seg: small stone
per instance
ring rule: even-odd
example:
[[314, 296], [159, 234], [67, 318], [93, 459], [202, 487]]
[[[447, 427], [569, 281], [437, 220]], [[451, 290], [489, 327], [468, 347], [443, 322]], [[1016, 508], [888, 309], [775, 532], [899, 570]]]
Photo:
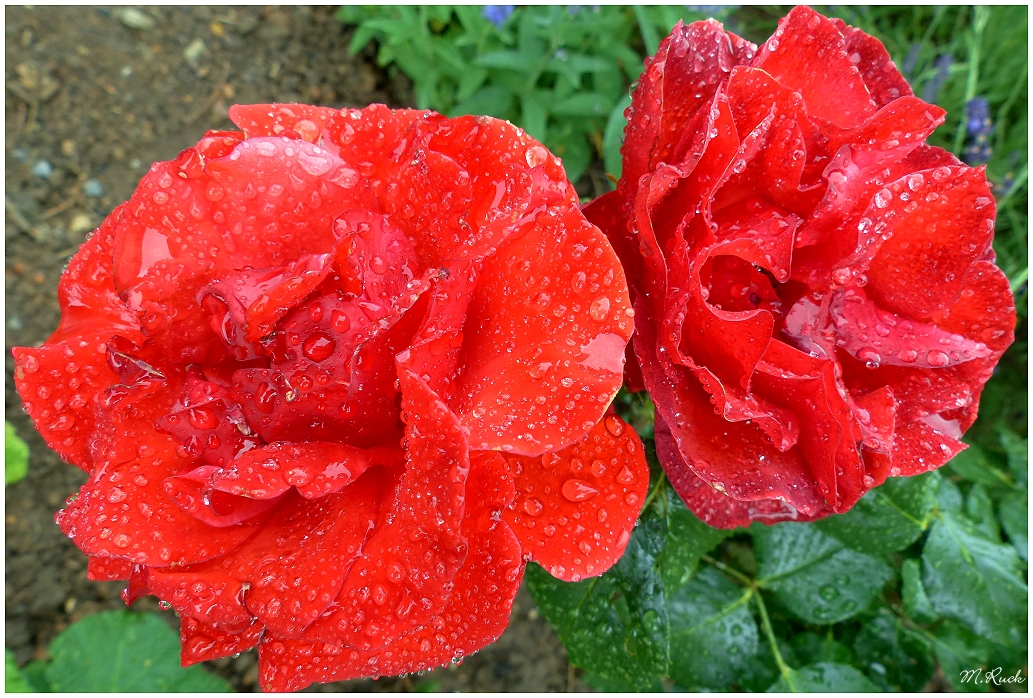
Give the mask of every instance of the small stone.
[[196, 67], [203, 54], [208, 51], [202, 40], [198, 38], [191, 42], [186, 48], [183, 53], [184, 58], [192, 67]]
[[53, 174], [53, 166], [46, 160], [38, 160], [32, 167], [31, 171], [34, 176], [45, 179], [50, 178]]
[[98, 179], [94, 178], [88, 180], [84, 183], [83, 190], [84, 195], [91, 198], [99, 198], [105, 193], [102, 185]]
[[121, 9], [118, 14], [118, 19], [125, 25], [131, 28], [146, 31], [152, 31], [156, 26], [156, 22], [154, 18], [147, 14], [134, 8], [129, 7]]
[[11, 151], [11, 156], [16, 160], [20, 162], [25, 162], [29, 159], [29, 155], [28, 151], [23, 148], [16, 148]]
[[69, 225], [69, 232], [76, 234], [87, 232], [93, 229], [94, 225], [92, 219], [88, 214], [82, 213], [77, 213], [72, 219]]

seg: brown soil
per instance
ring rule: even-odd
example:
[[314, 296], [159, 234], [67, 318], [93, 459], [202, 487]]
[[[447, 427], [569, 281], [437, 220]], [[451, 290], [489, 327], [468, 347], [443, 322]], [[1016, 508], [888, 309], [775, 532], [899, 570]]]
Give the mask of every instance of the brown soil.
[[[325, 8], [148, 8], [126, 12], [126, 8], [8, 7], [5, 16], [6, 48], [6, 415], [32, 449], [28, 478], [6, 489], [6, 642], [20, 664], [46, 657], [50, 640], [70, 624], [94, 612], [122, 607], [120, 583], [96, 583], [86, 580], [86, 559], [53, 523], [53, 514], [86, 479], [83, 473], [59, 460], [35, 432], [13, 388], [10, 347], [41, 344], [56, 327], [59, 319], [56, 290], [60, 273], [87, 233], [129, 195], [152, 161], [172, 159], [210, 128], [228, 128], [227, 108], [232, 103], [303, 102], [337, 106], [362, 106], [374, 102], [405, 106], [409, 90], [405, 78], [392, 80], [375, 65], [371, 50], [354, 58], [347, 52], [348, 33]], [[568, 665], [564, 649], [527, 594], [520, 591], [509, 628], [497, 643], [457, 665], [420, 678], [351, 681], [312, 688], [331, 691], [404, 691], [432, 679], [445, 691], [543, 691], [588, 690]], [[256, 691], [257, 662], [254, 651], [209, 663], [209, 668], [228, 679], [238, 691]], [[160, 612], [153, 598], [136, 603], [136, 609]]]

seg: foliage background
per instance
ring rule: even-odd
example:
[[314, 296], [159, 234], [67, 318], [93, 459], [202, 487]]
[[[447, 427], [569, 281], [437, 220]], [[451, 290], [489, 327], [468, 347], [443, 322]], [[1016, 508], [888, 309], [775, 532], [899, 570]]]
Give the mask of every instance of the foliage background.
[[[1025, 7], [816, 7], [883, 40], [918, 95], [948, 110], [947, 121], [929, 140], [975, 165], [986, 163], [999, 208], [995, 244], [999, 264], [1011, 279], [1020, 315], [1017, 338], [983, 393], [980, 418], [965, 438], [971, 447], [939, 472], [890, 481], [865, 497], [850, 513], [812, 524], [755, 525], [727, 533], [704, 526], [683, 506], [656, 465], [644, 513], [622, 560], [603, 577], [572, 584], [558, 582], [533, 564], [526, 573], [533, 596], [592, 685], [607, 690], [919, 690], [924, 687], [960, 690], [1027, 690], [1027, 684], [963, 679], [962, 670], [1000, 668], [998, 679], [1027, 671], [1027, 339], [1028, 13]], [[416, 105], [449, 114], [488, 114], [514, 121], [561, 156], [571, 179], [593, 184], [597, 194], [608, 189], [598, 170], [619, 178], [623, 113], [643, 62], [675, 23], [714, 16], [735, 32], [758, 43], [768, 38], [790, 6], [592, 7], [443, 7], [342, 8], [338, 18], [356, 26], [352, 50], [377, 42], [379, 62], [410, 77]], [[653, 409], [646, 396], [622, 394], [617, 406], [651, 444]], [[985, 99], [992, 126], [970, 118], [965, 106]]]

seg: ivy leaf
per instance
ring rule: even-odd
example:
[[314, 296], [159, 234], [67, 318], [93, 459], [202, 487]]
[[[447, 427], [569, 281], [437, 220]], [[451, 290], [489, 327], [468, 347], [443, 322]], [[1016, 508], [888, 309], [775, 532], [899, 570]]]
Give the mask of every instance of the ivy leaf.
[[1009, 539], [1023, 561], [1028, 563], [1028, 547], [1027, 543], [1028, 529], [1028, 503], [1026, 494], [1015, 492], [1004, 497], [999, 506], [999, 515], [1000, 521]]
[[679, 686], [695, 689], [701, 688], [722, 689], [732, 683], [758, 651], [758, 628], [748, 606], [754, 592], [735, 585], [713, 568], [705, 567], [687, 584], [666, 599], [671, 638], [671, 663], [670, 676]]
[[608, 686], [623, 686], [625, 690], [652, 690], [659, 679], [667, 675], [669, 660], [669, 632], [663, 585], [657, 566], [657, 558], [663, 547], [666, 530], [663, 518], [647, 514], [636, 527], [621, 560], [603, 576], [575, 583], [565, 583], [554, 578], [537, 565], [529, 565], [526, 574], [529, 589], [538, 607], [556, 631], [567, 650], [571, 662], [606, 681]]
[[937, 486], [936, 478], [929, 475], [907, 478], [890, 478], [881, 486], [869, 492], [847, 513], [823, 519], [816, 524], [823, 532], [833, 536], [852, 549], [875, 555], [886, 554], [904, 549], [920, 537], [927, 526]]
[[933, 607], [940, 616], [956, 619], [977, 634], [1004, 645], [1023, 644], [1028, 587], [1023, 580], [1021, 560], [1013, 547], [988, 540], [963, 516], [947, 513], [933, 526], [923, 551], [923, 582]]
[[856, 669], [850, 666], [829, 662], [821, 662], [804, 667], [799, 670], [790, 669], [788, 677], [784, 676], [766, 690], [769, 692], [875, 692], [880, 689]]
[[939, 619], [929, 599], [921, 580], [921, 566], [919, 561], [914, 559], [908, 559], [903, 562], [901, 569], [902, 582], [901, 593], [904, 610], [907, 616], [917, 621], [929, 623]]
[[964, 672], [980, 669], [987, 665], [990, 652], [990, 645], [986, 640], [952, 621], [947, 621], [935, 634], [933, 638], [934, 651], [947, 680], [955, 691], [985, 692], [989, 690], [986, 684], [974, 682], [970, 676], [968, 681]]
[[29, 456], [29, 449], [27, 445], [18, 435], [13, 425], [5, 421], [5, 486], [19, 481], [26, 476]]
[[713, 528], [703, 523], [687, 508], [682, 500], [672, 488], [667, 487], [662, 495], [665, 499], [668, 534], [666, 547], [661, 556], [660, 567], [665, 589], [669, 594], [684, 585], [696, 570], [702, 557], [733, 532], [732, 531]]
[[892, 576], [892, 568], [883, 560], [846, 548], [836, 539], [823, 533], [815, 525], [784, 523], [769, 527], [755, 525], [751, 528], [759, 561], [759, 585], [771, 591], [795, 615], [807, 622], [822, 624], [836, 623], [863, 611]]
[[179, 663], [179, 638], [158, 614], [142, 614], [125, 611], [109, 611], [89, 616], [74, 624], [55, 638], [50, 647], [51, 661], [43, 673], [55, 692], [227, 692], [232, 689], [225, 680], [209, 673], [199, 666], [182, 668]]
[[889, 610], [882, 609], [877, 616], [864, 626], [854, 642], [854, 650], [860, 663], [866, 667], [866, 674], [883, 691], [918, 691], [927, 683], [933, 672], [935, 665], [929, 641], [922, 635], [905, 627]]

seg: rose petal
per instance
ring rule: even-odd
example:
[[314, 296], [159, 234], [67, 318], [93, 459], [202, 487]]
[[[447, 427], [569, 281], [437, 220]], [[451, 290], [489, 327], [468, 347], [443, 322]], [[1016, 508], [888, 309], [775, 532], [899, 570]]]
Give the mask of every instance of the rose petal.
[[315, 621], [305, 634], [305, 638], [342, 644], [362, 650], [373, 650], [423, 626], [442, 611], [450, 595], [455, 575], [469, 551], [461, 527], [465, 503], [466, 482], [470, 466], [468, 441], [457, 418], [418, 376], [399, 366], [398, 372], [406, 421], [407, 469], [389, 510], [366, 545], [362, 555], [348, 575], [329, 612]]
[[162, 485], [164, 478], [195, 468], [196, 460], [181, 454], [173, 438], [153, 430], [153, 420], [168, 411], [177, 387], [154, 378], [129, 387], [119, 386], [106, 392], [92, 447], [95, 466], [92, 476], [68, 506], [56, 516], [57, 525], [87, 554], [123, 558], [142, 565], [192, 564], [225, 554], [255, 533], [259, 521], [253, 520], [229, 528], [214, 529], [185, 512], [167, 498]]
[[513, 500], [513, 485], [505, 473], [505, 465], [499, 454], [479, 452], [472, 455], [467, 489], [469, 505], [463, 519], [463, 533], [469, 540], [470, 554], [456, 574], [452, 596], [440, 615], [423, 627], [391, 642], [384, 649], [361, 651], [333, 644], [296, 640], [264, 642], [259, 650], [261, 685], [265, 691], [298, 691], [313, 682], [328, 682], [360, 677], [410, 673], [442, 666], [469, 654], [496, 640], [507, 626], [513, 600], [519, 587], [523, 569], [519, 541], [498, 514]]
[[206, 622], [227, 625], [250, 623], [253, 616], [279, 637], [296, 637], [331, 604], [373, 530], [383, 500], [396, 487], [397, 477], [384, 469], [375, 469], [341, 492], [311, 501], [292, 495], [285, 500], [276, 513], [247, 544], [223, 557], [183, 569], [154, 567], [151, 571], [150, 587], [153, 594], [171, 603], [177, 612]]
[[247, 267], [257, 269], [283, 267], [304, 255], [319, 255], [331, 251], [336, 241], [331, 221], [347, 209], [371, 205], [371, 194], [360, 176], [330, 153], [304, 141], [279, 138], [253, 138], [239, 144], [228, 157], [207, 160], [199, 176], [187, 177], [172, 163], [159, 163], [144, 177], [127, 206], [127, 213], [116, 229], [114, 248], [116, 286], [139, 316], [147, 331], [173, 360], [204, 363], [206, 359], [218, 358], [216, 339], [194, 296], [213, 277]]
[[751, 64], [754, 68], [761, 68], [781, 83], [797, 91], [803, 96], [808, 112], [841, 127], [849, 128], [861, 123], [877, 109], [857, 66], [846, 51], [846, 40], [833, 22], [806, 6], [797, 6], [782, 20], [772, 37], [761, 46]]
[[94, 400], [100, 392], [117, 382], [117, 376], [106, 363], [106, 343], [116, 333], [134, 341], [143, 341], [134, 316], [116, 294], [112, 279], [111, 251], [114, 231], [123, 215], [124, 206], [115, 210], [73, 257], [59, 284], [58, 299], [62, 312], [61, 324], [44, 346], [37, 348], [13, 347], [12, 352], [16, 365], [14, 379], [25, 409], [48, 445], [63, 459], [88, 472], [94, 467], [87, 445], [95, 424]]
[[133, 563], [125, 559], [96, 556], [88, 556], [87, 578], [92, 581], [116, 581], [129, 579], [134, 567]]
[[238, 633], [230, 633], [188, 616], [180, 616], [181, 666], [187, 667], [200, 662], [238, 654], [254, 647], [261, 639], [265, 629], [261, 622], [255, 621], [246, 629]]
[[[969, 269], [986, 254], [992, 240], [995, 206], [983, 170], [964, 167], [943, 167], [913, 174], [888, 186], [874, 195], [872, 202], [881, 220], [886, 222], [888, 238], [882, 245], [866, 271], [869, 283], [866, 289], [870, 298], [883, 308], [916, 319], [928, 318], [944, 305], [944, 298], [952, 301], [958, 297]], [[915, 284], [915, 278], [923, 279], [923, 283]]]
[[583, 578], [600, 575], [612, 566], [624, 551], [648, 490], [649, 471], [638, 435], [616, 415], [609, 414], [580, 441], [562, 451], [535, 457], [526, 457], [504, 454], [515, 475], [517, 497], [503, 516], [518, 536], [524, 553], [560, 580], [577, 582]]
[[596, 424], [620, 387], [625, 347], [633, 330], [630, 306], [619, 264], [601, 232], [583, 219], [571, 200], [566, 206], [541, 212], [526, 231], [503, 247], [484, 267], [467, 315], [454, 408], [470, 432], [470, 444], [477, 449], [500, 449], [524, 455], [536, 455], [565, 446], [577, 440]]
[[876, 105], [880, 108], [893, 101], [913, 95], [913, 93], [907, 81], [897, 68], [882, 42], [858, 28], [848, 26], [837, 17], [830, 20], [844, 36], [845, 46], [849, 60], [857, 66]]
[[228, 113], [229, 119], [246, 133], [249, 138], [278, 135], [286, 131], [293, 131], [310, 143], [316, 143], [325, 123], [338, 111], [330, 108], [300, 104], [274, 104], [235, 105], [231, 106]]

